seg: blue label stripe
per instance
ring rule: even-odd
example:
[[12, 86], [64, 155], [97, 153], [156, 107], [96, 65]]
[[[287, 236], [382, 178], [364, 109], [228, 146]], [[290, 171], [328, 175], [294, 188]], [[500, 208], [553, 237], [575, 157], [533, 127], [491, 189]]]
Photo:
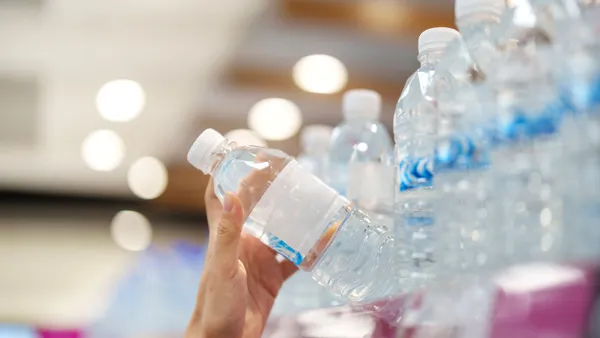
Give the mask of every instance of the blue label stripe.
[[302, 255], [291, 247], [286, 242], [271, 234], [269, 237], [269, 246], [284, 257], [292, 262], [296, 265], [300, 265], [303, 259]]
[[484, 168], [489, 164], [489, 157], [487, 147], [483, 146], [477, 146], [472, 137], [465, 135], [454, 135], [440, 142], [435, 153], [435, 164], [436, 172], [440, 173], [450, 170], [468, 170]]
[[420, 187], [427, 187], [432, 185], [432, 180], [434, 175], [433, 168], [433, 162], [427, 158], [417, 158], [405, 157], [400, 163], [398, 168], [399, 190], [402, 191], [413, 189]]

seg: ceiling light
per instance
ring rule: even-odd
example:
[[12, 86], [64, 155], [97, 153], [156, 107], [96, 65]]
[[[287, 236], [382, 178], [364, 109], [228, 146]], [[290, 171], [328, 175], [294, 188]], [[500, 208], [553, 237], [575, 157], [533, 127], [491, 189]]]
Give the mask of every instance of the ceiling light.
[[162, 162], [155, 158], [151, 157], [143, 157], [134, 162], [129, 169], [127, 177], [128, 185], [131, 191], [140, 198], [145, 199], [153, 199], [159, 197], [166, 189], [168, 182], [168, 175], [167, 170]]
[[152, 236], [152, 229], [149, 221], [141, 214], [137, 212], [128, 210], [123, 210], [116, 214], [111, 223], [111, 234], [116, 244], [123, 249], [130, 251], [143, 251], [150, 245]]
[[101, 87], [96, 96], [96, 106], [101, 116], [108, 121], [117, 122], [124, 122], [132, 120], [140, 114], [145, 104], [145, 96], [144, 91], [139, 83], [131, 80], [120, 79], [108, 82]]
[[248, 124], [250, 128], [258, 133], [263, 138], [267, 140], [277, 141], [289, 138], [298, 132], [302, 123], [302, 117], [299, 107], [291, 101], [280, 98], [269, 98], [257, 102], [250, 110], [248, 118]]
[[97, 171], [109, 171], [113, 170], [120, 165], [125, 155], [125, 146], [123, 141], [116, 132], [109, 130], [96, 130], [87, 136], [84, 140], [81, 147], [81, 152], [83, 159], [88, 167]]
[[325, 94], [329, 94], [341, 91], [347, 83], [348, 77], [347, 69], [341, 61], [329, 55], [309, 55], [299, 60], [295, 65], [293, 69], [293, 78], [297, 86], [306, 91], [316, 93]]
[[255, 132], [251, 130], [247, 129], [236, 129], [230, 131], [223, 136], [229, 140], [236, 142], [240, 146], [250, 146], [250, 145], [263, 147], [267, 146], [266, 142]]

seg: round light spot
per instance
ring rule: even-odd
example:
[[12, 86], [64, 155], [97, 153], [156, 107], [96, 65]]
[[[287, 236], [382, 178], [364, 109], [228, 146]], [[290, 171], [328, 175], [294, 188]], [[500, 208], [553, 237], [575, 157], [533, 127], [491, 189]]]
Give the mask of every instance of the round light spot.
[[231, 131], [230, 131], [223, 136], [229, 140], [236, 142], [240, 146], [251, 146], [249, 145], [255, 146], [266, 147], [267, 145], [265, 141], [255, 132], [251, 130], [247, 129], [236, 129]]
[[124, 210], [117, 213], [113, 219], [111, 225], [111, 234], [116, 244], [123, 249], [130, 251], [141, 251], [146, 249], [150, 245], [152, 236], [152, 229], [149, 221], [141, 214], [137, 212], [128, 210]]
[[552, 220], [553, 217], [552, 212], [549, 208], [544, 208], [540, 213], [539, 220], [540, 218], [540, 224], [545, 227], [551, 224]]
[[145, 104], [145, 94], [140, 84], [132, 80], [121, 79], [108, 82], [101, 87], [96, 96], [96, 106], [101, 116], [108, 121], [117, 122], [123, 122], [132, 120], [140, 114]]
[[348, 78], [348, 73], [346, 68], [341, 61], [331, 56], [319, 54], [320, 55], [311, 55], [304, 57], [297, 62], [293, 69], [293, 77], [297, 86], [306, 91], [314, 93], [327, 94], [335, 93], [341, 91], [346, 85]]
[[471, 234], [471, 237], [472, 241], [476, 242], [479, 241], [480, 237], [480, 234], [478, 230], [474, 230]]
[[88, 135], [84, 140], [81, 147], [81, 154], [87, 166], [92, 169], [98, 171], [109, 171], [113, 170], [120, 165], [125, 155], [125, 146], [123, 141], [116, 132], [109, 130], [97, 130]]
[[248, 117], [248, 126], [266, 140], [278, 141], [288, 139], [299, 131], [302, 123], [302, 116], [299, 108], [291, 101], [280, 98], [269, 98], [257, 102], [250, 110]]
[[368, 145], [366, 143], [362, 142], [361, 142], [356, 145], [356, 149], [361, 152], [364, 152], [368, 150]]
[[131, 191], [137, 196], [143, 199], [153, 199], [159, 197], [165, 190], [168, 184], [168, 175], [167, 170], [162, 162], [155, 158], [151, 157], [143, 157], [134, 162], [129, 169], [127, 177], [128, 185]]

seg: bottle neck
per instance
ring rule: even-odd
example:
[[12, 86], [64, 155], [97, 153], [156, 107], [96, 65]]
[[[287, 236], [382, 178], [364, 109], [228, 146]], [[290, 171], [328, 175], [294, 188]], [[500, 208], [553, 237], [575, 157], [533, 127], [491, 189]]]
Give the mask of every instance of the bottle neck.
[[444, 49], [431, 49], [419, 54], [418, 59], [421, 65], [421, 67], [433, 67], [439, 63], [444, 53]]
[[347, 117], [345, 118], [345, 122], [351, 125], [359, 125], [367, 123], [374, 123], [378, 122], [378, 119], [376, 118], [367, 117], [361, 116], [357, 116], [359, 117], [353, 117], [349, 118]]
[[210, 156], [210, 160], [209, 167], [207, 167], [207, 173], [212, 176], [215, 170], [219, 165], [227, 154], [231, 152], [238, 145], [234, 142], [231, 142], [225, 139], [213, 150]]

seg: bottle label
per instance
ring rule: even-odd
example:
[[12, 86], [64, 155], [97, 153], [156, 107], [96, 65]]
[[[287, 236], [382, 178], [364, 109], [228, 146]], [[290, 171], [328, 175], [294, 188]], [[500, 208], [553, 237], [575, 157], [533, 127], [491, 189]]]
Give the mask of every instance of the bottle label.
[[370, 163], [351, 163], [349, 167], [349, 175], [348, 198], [358, 204], [360, 208], [364, 208], [368, 210], [374, 209], [381, 205], [390, 204], [394, 196], [393, 186], [394, 178], [394, 171], [393, 167], [380, 163]]
[[520, 141], [529, 140], [547, 135], [556, 134], [560, 127], [563, 117], [569, 114], [573, 107], [569, 100], [559, 95], [556, 99], [548, 103], [543, 110], [534, 114], [516, 110], [509, 113], [501, 115], [496, 122], [496, 126], [495, 137], [499, 145], [505, 144], [509, 144]]
[[299, 265], [329, 227], [329, 223], [342, 208], [350, 203], [347, 200], [299, 165], [296, 160], [291, 160], [275, 178], [253, 209], [249, 217], [254, 221], [264, 225], [264, 242], [280, 254], [296, 264]]
[[489, 165], [489, 158], [488, 151], [482, 146], [477, 146], [471, 137], [464, 135], [455, 135], [439, 142], [435, 154], [435, 169], [437, 173], [459, 170], [475, 170], [485, 168]]
[[434, 174], [433, 169], [433, 161], [430, 159], [425, 157], [415, 158], [408, 156], [401, 160], [398, 169], [399, 190], [404, 191], [422, 187], [431, 187]]

